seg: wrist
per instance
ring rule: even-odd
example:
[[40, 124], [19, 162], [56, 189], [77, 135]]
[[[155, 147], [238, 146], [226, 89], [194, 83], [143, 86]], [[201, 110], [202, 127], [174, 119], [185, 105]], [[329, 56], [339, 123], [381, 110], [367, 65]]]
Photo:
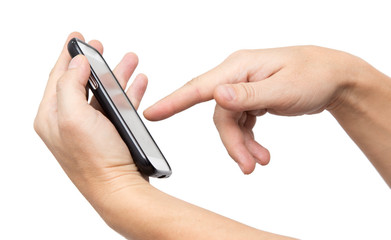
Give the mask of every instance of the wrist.
[[338, 101], [328, 109], [352, 139], [356, 143], [389, 185], [391, 187], [391, 164], [389, 160], [391, 156], [391, 148], [390, 144], [391, 136], [391, 125], [388, 123], [391, 118], [391, 108], [389, 107], [391, 102], [391, 79], [367, 63], [361, 60], [361, 63], [357, 65], [353, 68], [354, 74], [350, 84], [342, 90]]
[[138, 196], [141, 189], [145, 189], [152, 188], [148, 181], [148, 177], [142, 176], [137, 170], [133, 171], [129, 171], [125, 166], [115, 168], [115, 170], [107, 169], [103, 173], [95, 175], [92, 177], [85, 178], [82, 184], [77, 185], [79, 189], [85, 197], [105, 221], [111, 226], [111, 219], [113, 215], [113, 212], [117, 211], [125, 202], [131, 203], [134, 198]]
[[114, 191], [107, 192], [99, 195], [99, 199], [96, 199], [93, 206], [108, 226], [123, 236], [128, 239], [157, 239], [159, 235], [161, 239], [165, 239], [162, 236], [166, 229], [168, 231], [173, 231], [169, 228], [165, 228], [164, 225], [172, 222], [166, 219], [168, 213], [172, 213], [172, 204], [167, 202], [168, 195], [161, 192], [148, 183], [148, 182], [144, 180], [137, 183], [132, 182], [130, 185], [119, 188]]
[[370, 93], [372, 89], [377, 87], [376, 80], [377, 82], [379, 72], [366, 62], [358, 57], [345, 53], [345, 56], [341, 58], [340, 66], [343, 66], [341, 70], [335, 72], [340, 76], [336, 76], [337, 82], [337, 86], [334, 98], [327, 107], [327, 110], [336, 117], [342, 115], [348, 114], [350, 112], [356, 112], [356, 113], [365, 111], [365, 107], [366, 103], [365, 99]]
[[[138, 183], [127, 181], [130, 183], [121, 183], [99, 192], [94, 199], [94, 203], [91, 203], [95, 209], [106, 223], [113, 229], [123, 235], [123, 228], [131, 222], [128, 221], [133, 221], [140, 218], [140, 216], [135, 216], [131, 213], [135, 213], [135, 209], [141, 210], [143, 206], [140, 200], [144, 198], [149, 192], [155, 190], [148, 182], [144, 180], [140, 180], [140, 182]], [[132, 218], [128, 219], [130, 215]]]

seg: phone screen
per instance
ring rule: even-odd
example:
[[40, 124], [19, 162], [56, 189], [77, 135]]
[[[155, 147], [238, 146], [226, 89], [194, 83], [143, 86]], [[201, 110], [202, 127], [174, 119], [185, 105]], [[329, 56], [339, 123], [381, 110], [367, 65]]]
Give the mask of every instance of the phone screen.
[[96, 50], [80, 41], [77, 42], [83, 53], [87, 58], [91, 67], [100, 81], [109, 96], [126, 124], [141, 148], [147, 158], [156, 169], [160, 169], [169, 172], [171, 171], [162, 154], [151, 137], [137, 113], [136, 111], [127, 97], [105, 61]]

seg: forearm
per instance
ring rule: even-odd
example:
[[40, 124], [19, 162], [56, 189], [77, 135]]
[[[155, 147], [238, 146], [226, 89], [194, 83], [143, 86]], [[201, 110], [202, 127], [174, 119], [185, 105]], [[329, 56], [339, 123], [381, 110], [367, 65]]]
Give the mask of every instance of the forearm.
[[347, 81], [336, 105], [331, 107], [330, 111], [353, 140], [358, 145], [387, 183], [391, 188], [391, 79], [368, 64], [361, 60], [355, 59], [355, 65], [353, 65], [351, 75], [350, 73], [351, 80]]
[[101, 200], [95, 201], [95, 207], [108, 224], [115, 230], [127, 238], [134, 239], [207, 239], [290, 239], [289, 238], [261, 231], [247, 226], [175, 198], [164, 193], [154, 188], [150, 184], [118, 191], [106, 198]]

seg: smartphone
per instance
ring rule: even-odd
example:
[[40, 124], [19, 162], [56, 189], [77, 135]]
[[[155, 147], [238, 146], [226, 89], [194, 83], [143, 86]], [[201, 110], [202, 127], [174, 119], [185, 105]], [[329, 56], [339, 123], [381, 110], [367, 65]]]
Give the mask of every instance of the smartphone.
[[107, 116], [116, 128], [125, 143], [129, 149], [135, 163], [141, 173], [148, 176], [160, 178], [165, 178], [170, 176], [172, 172], [168, 163], [139, 116], [135, 109], [117, 80], [115, 76], [102, 56], [96, 49], [77, 38], [72, 38], [68, 44], [68, 50], [71, 56], [74, 57], [79, 54], [85, 55], [90, 65], [91, 73], [89, 78], [88, 85]]

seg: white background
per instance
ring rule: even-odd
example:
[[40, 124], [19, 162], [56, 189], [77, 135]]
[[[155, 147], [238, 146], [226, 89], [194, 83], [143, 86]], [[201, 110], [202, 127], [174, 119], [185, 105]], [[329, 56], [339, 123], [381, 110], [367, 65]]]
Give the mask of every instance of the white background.
[[[3, 1], [0, 5], [1, 43], [0, 48], [1, 88], [0, 101], [0, 239], [123, 239], [109, 228], [72, 184], [49, 151], [33, 130], [33, 122], [48, 76], [69, 33], [76, 30], [82, 32], [87, 40], [100, 39], [105, 47], [105, 59], [113, 68], [127, 51], [138, 53], [140, 63], [136, 73], [142, 72], [148, 75], [150, 84], [140, 108], [141, 111], [194, 77], [216, 66], [235, 50], [250, 48], [265, 48], [309, 44], [318, 45], [343, 50], [362, 57], [387, 75], [391, 75], [391, 15], [388, 1], [242, 1]], [[208, 102], [194, 107], [165, 121], [146, 123], [172, 167], [173, 176], [165, 180], [152, 180], [153, 185], [174, 196], [260, 229], [305, 239], [391, 239], [391, 191], [365, 157], [328, 112], [316, 116], [280, 117], [269, 115], [260, 118], [255, 129], [256, 139], [271, 150], [271, 163], [265, 167], [258, 166], [253, 174], [246, 177], [229, 157], [221, 143], [212, 121], [214, 102]]]

